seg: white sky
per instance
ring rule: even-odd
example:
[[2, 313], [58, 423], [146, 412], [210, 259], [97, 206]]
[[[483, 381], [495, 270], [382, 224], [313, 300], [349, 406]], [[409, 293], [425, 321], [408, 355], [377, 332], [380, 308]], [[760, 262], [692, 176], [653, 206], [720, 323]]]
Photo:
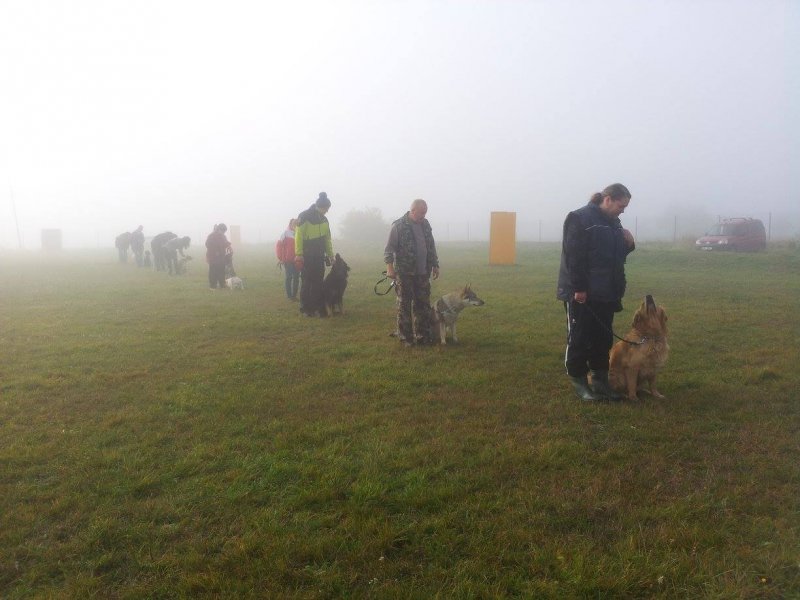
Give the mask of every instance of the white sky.
[[241, 225], [245, 241], [274, 241], [289, 218], [309, 206], [323, 189], [332, 200], [332, 226], [350, 210], [378, 206], [388, 221], [401, 215], [416, 196], [429, 200], [429, 217], [440, 239], [446, 229], [455, 239], [469, 222], [473, 237], [485, 237], [490, 210], [516, 210], [521, 238], [540, 221], [557, 236], [565, 214], [609, 183], [620, 181], [630, 187], [634, 198], [622, 221], [629, 227], [665, 217], [705, 222], [716, 215], [766, 217], [771, 212], [800, 231], [800, 95], [800, 3], [796, 0], [622, 0], [293, 2], [146, 0], [0, 0], [0, 247], [17, 248], [13, 203], [26, 247], [38, 247], [40, 228], [63, 228], [66, 245], [113, 245], [114, 235], [142, 224], [148, 237], [166, 229], [203, 237], [217, 221]]

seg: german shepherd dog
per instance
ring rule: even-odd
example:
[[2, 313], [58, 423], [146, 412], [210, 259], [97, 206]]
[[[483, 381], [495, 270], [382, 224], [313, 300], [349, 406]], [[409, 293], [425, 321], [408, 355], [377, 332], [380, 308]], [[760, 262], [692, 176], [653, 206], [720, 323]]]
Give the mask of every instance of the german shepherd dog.
[[665, 398], [656, 388], [656, 376], [666, 362], [669, 354], [667, 322], [667, 315], [663, 307], [657, 306], [652, 296], [647, 295], [633, 317], [632, 328], [624, 337], [635, 344], [619, 341], [612, 347], [610, 355], [609, 382], [612, 388], [622, 393], [626, 393], [629, 400], [637, 400], [637, 390], [645, 391], [658, 398]]
[[337, 313], [343, 314], [343, 296], [347, 285], [348, 273], [350, 268], [341, 256], [337, 253], [332, 261], [331, 268], [324, 280], [322, 288], [324, 304], [326, 312], [330, 315]]
[[434, 307], [434, 315], [439, 328], [440, 341], [442, 345], [446, 345], [446, 336], [449, 329], [453, 343], [458, 343], [456, 328], [457, 319], [461, 311], [468, 306], [483, 306], [485, 302], [472, 291], [470, 283], [460, 291], [452, 292], [441, 297], [436, 303]]

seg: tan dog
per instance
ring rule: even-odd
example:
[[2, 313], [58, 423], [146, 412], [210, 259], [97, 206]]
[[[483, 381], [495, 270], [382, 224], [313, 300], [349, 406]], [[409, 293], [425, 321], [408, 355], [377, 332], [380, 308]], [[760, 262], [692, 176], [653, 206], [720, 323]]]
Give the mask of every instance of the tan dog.
[[472, 290], [469, 284], [460, 291], [450, 293], [443, 296], [435, 303], [434, 310], [434, 318], [439, 327], [440, 341], [442, 345], [446, 345], [446, 335], [449, 330], [453, 342], [458, 343], [456, 331], [456, 325], [459, 314], [462, 310], [468, 306], [480, 306], [484, 305], [484, 301], [477, 296]]
[[625, 339], [636, 344], [619, 341], [612, 347], [610, 355], [609, 384], [618, 392], [627, 393], [628, 400], [637, 400], [637, 390], [645, 391], [660, 399], [665, 397], [656, 389], [656, 378], [659, 371], [666, 364], [669, 352], [667, 324], [667, 315], [663, 307], [657, 307], [652, 296], [648, 294], [634, 315], [632, 329], [626, 334]]

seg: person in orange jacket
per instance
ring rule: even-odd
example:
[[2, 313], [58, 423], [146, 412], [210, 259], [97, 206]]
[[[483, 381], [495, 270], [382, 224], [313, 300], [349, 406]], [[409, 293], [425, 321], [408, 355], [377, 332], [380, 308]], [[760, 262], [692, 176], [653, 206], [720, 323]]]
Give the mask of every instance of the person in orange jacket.
[[282, 234], [276, 245], [276, 255], [285, 272], [285, 287], [287, 298], [292, 301], [296, 301], [299, 286], [300, 274], [295, 265], [295, 231], [299, 219], [291, 218], [287, 228]]

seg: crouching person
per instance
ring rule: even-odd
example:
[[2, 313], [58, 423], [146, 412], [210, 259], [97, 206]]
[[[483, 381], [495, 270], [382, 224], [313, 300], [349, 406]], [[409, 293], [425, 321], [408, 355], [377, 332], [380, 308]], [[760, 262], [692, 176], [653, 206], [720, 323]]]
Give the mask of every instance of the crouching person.
[[183, 251], [189, 248], [191, 242], [190, 237], [186, 236], [185, 237], [175, 238], [166, 242], [163, 246], [164, 255], [168, 269], [169, 275], [177, 275], [181, 274], [178, 261], [178, 253], [181, 257], [186, 258], [186, 256]]

